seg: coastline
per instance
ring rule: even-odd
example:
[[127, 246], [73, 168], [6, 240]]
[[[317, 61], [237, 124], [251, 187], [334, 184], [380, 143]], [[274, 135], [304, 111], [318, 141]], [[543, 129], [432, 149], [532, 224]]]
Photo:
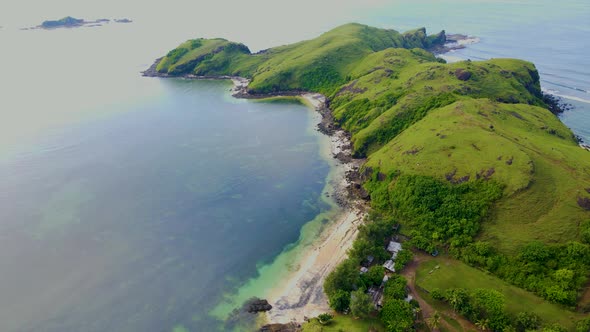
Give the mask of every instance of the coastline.
[[353, 160], [350, 156], [350, 142], [347, 134], [342, 130], [333, 130], [327, 134], [325, 130], [324, 114], [327, 109], [324, 95], [307, 93], [301, 96], [310, 107], [322, 114], [322, 121], [318, 124], [319, 130], [330, 138], [329, 147], [325, 147], [322, 152], [323, 157], [332, 159], [332, 171], [328, 177], [324, 195], [331, 195], [333, 201], [338, 205], [336, 214], [332, 215], [326, 227], [318, 233], [315, 239], [310, 239], [309, 243], [303, 247], [293, 263], [296, 268], [292, 269], [289, 275], [269, 290], [267, 294], [267, 300], [273, 305], [273, 309], [267, 312], [268, 322], [284, 324], [294, 322], [300, 323], [309, 318], [331, 311], [326, 296], [323, 291], [323, 283], [328, 274], [342, 261], [346, 258], [348, 249], [352, 246], [358, 232], [358, 227], [363, 221], [367, 210], [366, 202], [354, 197], [350, 190], [354, 182], [349, 175], [357, 170], [364, 160]]
[[[352, 245], [358, 232], [358, 227], [364, 220], [369, 205], [358, 193], [358, 170], [365, 160], [352, 158], [350, 135], [335, 125], [325, 97], [319, 93], [299, 92], [276, 93], [265, 95], [253, 95], [248, 92], [249, 79], [235, 76], [206, 76], [186, 75], [178, 77], [157, 73], [154, 66], [143, 72], [143, 76], [204, 80], [228, 79], [234, 83], [230, 92], [233, 97], [243, 99], [266, 99], [276, 97], [297, 97], [315, 113], [313, 128], [328, 138], [320, 146], [320, 154], [331, 166], [321, 197], [331, 208], [317, 216], [302, 227], [299, 239], [296, 243], [289, 245], [269, 264], [259, 268], [259, 276], [248, 281], [238, 292], [216, 307], [210, 314], [220, 319], [226, 319], [228, 314], [238, 305], [253, 296], [265, 298], [274, 308], [257, 318], [258, 325], [271, 324], [303, 323], [306, 319], [331, 311], [326, 296], [323, 291], [323, 283], [328, 274], [342, 261], [347, 257], [347, 252]], [[269, 288], [271, 279], [273, 283]]]

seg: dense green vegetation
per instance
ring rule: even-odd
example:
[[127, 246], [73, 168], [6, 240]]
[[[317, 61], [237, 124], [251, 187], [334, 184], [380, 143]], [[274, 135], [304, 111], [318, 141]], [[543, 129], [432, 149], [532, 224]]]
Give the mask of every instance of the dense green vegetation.
[[536, 293], [552, 302], [575, 307], [579, 289], [586, 283], [588, 271], [590, 267], [590, 249], [588, 245], [573, 241], [565, 244], [548, 245], [541, 242], [531, 242], [523, 247], [517, 255], [511, 256], [499, 253], [486, 242], [476, 242], [458, 251], [457, 256], [465, 262], [485, 269], [522, 288]]
[[480, 289], [489, 289], [502, 293], [504, 300], [504, 312], [513, 322], [521, 312], [528, 312], [540, 317], [543, 326], [549, 326], [556, 323], [569, 329], [573, 328], [576, 321], [581, 318], [582, 314], [572, 312], [557, 304], [551, 304], [532, 293], [515, 286], [479, 269], [471, 267], [461, 262], [444, 257], [436, 257], [422, 264], [419, 268], [416, 275], [416, 285], [429, 292], [434, 297], [438, 297], [436, 293], [440, 294], [452, 289], [463, 289], [468, 293]]
[[[359, 272], [360, 264], [378, 266], [392, 256], [384, 248], [401, 223], [401, 235], [408, 239], [395, 264], [397, 271], [411, 260], [411, 248], [450, 256], [473, 267], [459, 263], [465, 275], [455, 274], [456, 284], [441, 287], [440, 299], [448, 302], [460, 295], [470, 310], [456, 310], [483, 326], [499, 330], [508, 323], [517, 330], [538, 329], [539, 321], [526, 308], [516, 312], [512, 309], [515, 298], [533, 296], [536, 306], [554, 308], [545, 312], [530, 311], [541, 318], [546, 330], [559, 330], [555, 323], [574, 328], [554, 313], [566, 315], [575, 307], [588, 280], [590, 264], [590, 153], [580, 149], [573, 135], [548, 108], [540, 88], [538, 72], [532, 63], [511, 59], [494, 59], [480, 62], [464, 61], [447, 65], [426, 50], [445, 41], [444, 33], [428, 37], [423, 29], [401, 33], [349, 23], [313, 39], [252, 54], [244, 45], [217, 39], [187, 41], [158, 62], [157, 71], [171, 75], [237, 75], [250, 78], [249, 92], [259, 94], [305, 91], [319, 92], [326, 95], [336, 123], [351, 133], [354, 156], [368, 158], [361, 172], [371, 200], [372, 211], [345, 261], [326, 279], [325, 288], [330, 304], [336, 311], [344, 312], [367, 301], [360, 293], [380, 284], [384, 270], [373, 266], [364, 275]], [[397, 295], [385, 295], [380, 317], [388, 331], [404, 331], [413, 329], [413, 319], [408, 318], [412, 308]], [[468, 268], [484, 275], [476, 287], [463, 286], [476, 273], [468, 274]], [[354, 311], [365, 317], [367, 311], [361, 306]], [[366, 261], [369, 256], [375, 258], [370, 264]]]
[[501, 195], [501, 187], [494, 182], [481, 180], [461, 183], [455, 185], [439, 181], [431, 177], [416, 175], [400, 175], [388, 190], [384, 190], [380, 199], [389, 198], [386, 202], [373, 206], [386, 211], [393, 210], [400, 219], [407, 220], [405, 224], [412, 230], [407, 233], [411, 236], [411, 244], [418, 248], [431, 253], [435, 251], [437, 246], [461, 247], [471, 242], [479, 229], [479, 222], [486, 214], [491, 203]]

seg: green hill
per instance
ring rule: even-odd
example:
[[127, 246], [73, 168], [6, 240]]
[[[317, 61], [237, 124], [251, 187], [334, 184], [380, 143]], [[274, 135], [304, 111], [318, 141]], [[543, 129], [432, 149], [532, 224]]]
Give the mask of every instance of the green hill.
[[[368, 255], [373, 255], [378, 265], [388, 258], [383, 253], [383, 240], [392, 234], [390, 224], [399, 222], [412, 247], [430, 252], [437, 251], [485, 271], [567, 309], [575, 308], [588, 281], [590, 256], [590, 153], [580, 148], [571, 131], [550, 112], [540, 89], [539, 75], [533, 63], [512, 59], [495, 59], [479, 62], [464, 61], [447, 65], [427, 50], [445, 43], [444, 32], [429, 37], [423, 28], [403, 33], [355, 24], [347, 24], [323, 34], [317, 38], [252, 54], [246, 46], [220, 39], [187, 41], [159, 61], [157, 71], [162, 74], [177, 76], [190, 74], [208, 76], [235, 75], [250, 78], [249, 93], [272, 94], [297, 91], [321, 92], [327, 96], [335, 122], [350, 133], [355, 157], [367, 157], [362, 173], [372, 204], [371, 225], [361, 232], [348, 260], [339, 271], [347, 270], [346, 266], [357, 266]], [[334, 288], [348, 293], [358, 287], [354, 278]]]
[[444, 32], [428, 37], [423, 29], [404, 34], [391, 30], [379, 29], [359, 24], [347, 24], [332, 30], [314, 39], [284, 46], [276, 47], [252, 55], [245, 46], [220, 39], [205, 40], [201, 39], [187, 41], [167, 54], [157, 66], [157, 72], [175, 75], [191, 74], [202, 75], [233, 75], [251, 78], [250, 90], [254, 93], [266, 93], [297, 90], [318, 91], [328, 94], [336, 87], [348, 81], [348, 75], [354, 67], [361, 63], [364, 57], [374, 52], [394, 47], [412, 48], [417, 47], [426, 48], [439, 45], [445, 41]]

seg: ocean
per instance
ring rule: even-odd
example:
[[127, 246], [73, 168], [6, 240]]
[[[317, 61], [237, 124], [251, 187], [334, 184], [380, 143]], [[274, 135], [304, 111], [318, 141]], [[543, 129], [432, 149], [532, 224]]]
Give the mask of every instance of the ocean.
[[[480, 42], [446, 55], [452, 59], [522, 58], [536, 63], [544, 90], [563, 97], [574, 106], [560, 117], [579, 136], [590, 143], [590, 59], [585, 51], [590, 44], [590, 4], [586, 1], [433, 1], [342, 1], [337, 5], [303, 1], [284, 18], [282, 5], [264, 0], [236, 4], [224, 19], [198, 11], [206, 5], [211, 12], [224, 10], [221, 5], [183, 1], [174, 4], [194, 7], [163, 16], [156, 6], [133, 1], [90, 6], [62, 0], [31, 13], [24, 7], [10, 16], [0, 13], [0, 57], [3, 68], [0, 83], [0, 289], [0, 331], [209, 331], [226, 329], [218, 317], [230, 311], [236, 300], [259, 294], [284, 267], [283, 251], [292, 251], [316, 233], [302, 227], [333, 209], [330, 201], [321, 195], [334, 164], [321, 151], [329, 141], [314, 129], [318, 115], [303, 105], [288, 103], [265, 103], [233, 99], [230, 95], [231, 82], [144, 78], [139, 75], [153, 60], [189, 37], [221, 37], [245, 42], [253, 51], [309, 38], [345, 22], [354, 21], [401, 31], [424, 26], [431, 32], [463, 33], [477, 37]], [[129, 16], [135, 22], [91, 28], [21, 31], [25, 27], [67, 15], [88, 18]]]

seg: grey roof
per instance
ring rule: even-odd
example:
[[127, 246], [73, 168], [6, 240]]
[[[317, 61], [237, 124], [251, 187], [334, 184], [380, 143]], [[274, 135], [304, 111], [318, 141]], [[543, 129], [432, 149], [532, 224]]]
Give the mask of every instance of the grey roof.
[[395, 272], [394, 264], [393, 260], [387, 260], [383, 265], [386, 269], [392, 272]]
[[393, 241], [390, 241], [387, 248], [387, 251], [394, 253], [398, 252], [402, 250], [402, 246], [401, 243]]

